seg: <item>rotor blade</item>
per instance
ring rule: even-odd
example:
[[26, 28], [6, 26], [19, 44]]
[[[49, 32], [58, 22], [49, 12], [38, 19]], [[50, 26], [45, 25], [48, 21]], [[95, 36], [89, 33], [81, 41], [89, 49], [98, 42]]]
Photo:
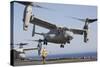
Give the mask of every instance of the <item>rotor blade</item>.
[[43, 42], [45, 40], [29, 40], [27, 41], [32, 41], [39, 42], [39, 41]]
[[33, 41], [38, 42], [40, 40], [26, 40], [29, 41]]
[[[87, 20], [87, 19], [81, 19], [76, 17], [72, 17], [70, 18], [78, 20], [84, 22]], [[97, 17], [96, 19], [88, 19], [89, 20], [87, 22], [91, 23], [97, 21]]]
[[88, 22], [91, 23], [97, 21], [97, 19], [88, 19]]
[[27, 45], [29, 43], [19, 43], [19, 45]]
[[20, 43], [18, 44], [14, 44], [17, 45], [27, 45], [29, 43]]
[[84, 22], [87, 20], [85, 19], [81, 19], [76, 17], [72, 17], [70, 18], [74, 19]]
[[22, 4], [26, 6], [26, 5], [30, 5], [31, 4], [32, 6], [32, 2], [26, 1], [12, 1], [14, 2]]
[[49, 8], [41, 6], [32, 2], [26, 1], [12, 1], [14, 2], [22, 4], [26, 6], [27, 5], [32, 5], [33, 7], [45, 9], [49, 9]]
[[34, 50], [38, 50], [38, 48], [30, 48], [26, 49], [22, 49], [25, 51]]
[[50, 9], [36, 4], [35, 3], [33, 7], [41, 8], [46, 9]]

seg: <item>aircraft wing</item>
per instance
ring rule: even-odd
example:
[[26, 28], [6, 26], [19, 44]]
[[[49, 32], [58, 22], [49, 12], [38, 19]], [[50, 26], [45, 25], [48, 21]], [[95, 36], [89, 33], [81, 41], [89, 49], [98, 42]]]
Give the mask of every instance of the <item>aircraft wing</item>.
[[38, 48], [26, 48], [28, 49], [23, 49], [23, 51], [34, 50], [38, 50]]
[[49, 29], [57, 29], [57, 26], [53, 24], [49, 23], [48, 22], [35, 17], [34, 18], [34, 19], [30, 21], [30, 23], [43, 27]]
[[83, 35], [83, 34], [85, 30], [77, 29], [71, 29], [69, 30], [75, 34]]

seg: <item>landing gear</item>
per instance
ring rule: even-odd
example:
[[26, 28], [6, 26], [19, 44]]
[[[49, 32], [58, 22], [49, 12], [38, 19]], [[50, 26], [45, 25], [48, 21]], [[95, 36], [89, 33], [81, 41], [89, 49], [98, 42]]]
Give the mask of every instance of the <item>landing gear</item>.
[[70, 40], [68, 40], [67, 43], [70, 44]]
[[67, 42], [69, 45], [70, 43], [71, 37], [68, 37]]
[[61, 43], [60, 48], [64, 48], [64, 44], [63, 46]]
[[88, 39], [84, 39], [84, 42], [87, 43], [89, 39], [87, 38]]

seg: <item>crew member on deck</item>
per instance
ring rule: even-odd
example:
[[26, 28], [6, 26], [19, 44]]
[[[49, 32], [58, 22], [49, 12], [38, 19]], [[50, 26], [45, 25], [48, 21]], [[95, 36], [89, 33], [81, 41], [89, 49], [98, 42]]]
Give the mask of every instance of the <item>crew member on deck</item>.
[[45, 62], [47, 55], [48, 54], [46, 49], [44, 48], [43, 47], [41, 51], [42, 63], [45, 64]]

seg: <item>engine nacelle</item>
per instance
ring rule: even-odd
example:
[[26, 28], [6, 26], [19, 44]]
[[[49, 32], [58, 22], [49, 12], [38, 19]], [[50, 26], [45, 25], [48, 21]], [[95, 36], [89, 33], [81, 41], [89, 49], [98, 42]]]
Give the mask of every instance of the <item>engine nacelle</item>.
[[87, 43], [88, 39], [89, 41], [88, 36], [88, 30], [84, 31], [84, 42]]
[[32, 37], [35, 35], [35, 24], [33, 24], [33, 26]]
[[23, 21], [23, 28], [26, 32], [27, 31], [30, 21], [32, 14], [32, 5], [27, 5], [24, 10]]
[[89, 20], [87, 19], [83, 28], [85, 31], [83, 32], [84, 38], [84, 42], [87, 43], [88, 39], [88, 24], [90, 23], [86, 22]]

